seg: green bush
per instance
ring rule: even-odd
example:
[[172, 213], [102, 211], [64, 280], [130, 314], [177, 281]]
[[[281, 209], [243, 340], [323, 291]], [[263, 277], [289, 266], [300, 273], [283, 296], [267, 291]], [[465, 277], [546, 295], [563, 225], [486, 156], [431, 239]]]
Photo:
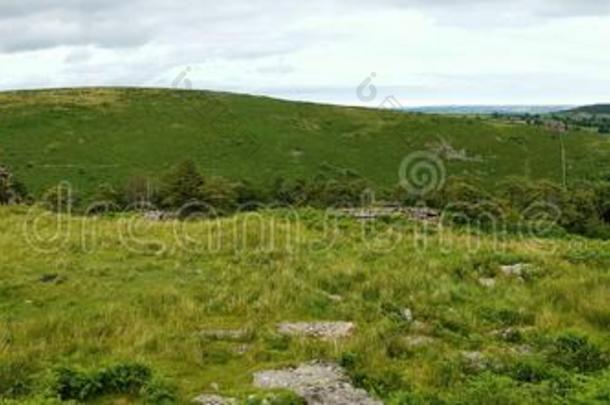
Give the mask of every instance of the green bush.
[[549, 361], [567, 370], [586, 373], [598, 371], [608, 367], [608, 356], [598, 346], [589, 341], [588, 337], [572, 333], [565, 333], [555, 338], [551, 343], [548, 357]]
[[139, 364], [126, 363], [91, 372], [85, 372], [67, 368], [60, 368], [56, 370], [56, 376], [53, 391], [61, 400], [89, 401], [102, 396], [121, 394], [137, 397], [142, 395], [147, 398], [152, 398], [156, 397], [172, 399], [174, 397], [171, 391], [156, 383], [151, 386], [152, 374], [149, 368]]
[[0, 205], [20, 203], [26, 200], [27, 196], [27, 191], [24, 184], [18, 181], [10, 171], [0, 165]]
[[145, 404], [158, 405], [168, 405], [178, 403], [176, 388], [162, 381], [156, 380], [152, 380], [143, 387], [140, 392], [142, 398]]
[[71, 186], [65, 182], [50, 188], [43, 194], [42, 201], [44, 206], [51, 211], [63, 213], [73, 213], [78, 201]]
[[32, 379], [30, 376], [31, 372], [30, 368], [26, 364], [9, 362], [0, 362], [0, 398], [18, 398], [29, 395], [32, 390]]

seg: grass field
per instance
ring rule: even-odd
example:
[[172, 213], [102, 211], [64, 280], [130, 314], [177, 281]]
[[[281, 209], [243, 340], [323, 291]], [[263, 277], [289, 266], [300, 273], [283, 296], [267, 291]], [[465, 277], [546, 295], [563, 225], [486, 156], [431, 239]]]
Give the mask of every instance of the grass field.
[[[74, 89], [0, 93], [0, 162], [9, 166], [35, 195], [61, 181], [69, 181], [82, 194], [87, 195], [101, 183], [120, 184], [130, 177], [138, 175], [158, 175], [179, 162], [191, 157], [208, 175], [220, 175], [237, 180], [248, 180], [256, 184], [269, 184], [277, 177], [310, 177], [324, 171], [349, 169], [379, 185], [392, 186], [399, 182], [399, 165], [407, 155], [419, 151], [436, 151], [443, 143], [456, 151], [464, 151], [463, 159], [445, 159], [449, 176], [466, 175], [480, 177], [490, 188], [505, 176], [516, 175], [561, 181], [562, 168], [559, 143], [556, 135], [542, 128], [531, 126], [504, 124], [491, 120], [421, 115], [290, 102], [252, 96], [191, 91], [131, 89]], [[594, 177], [606, 172], [610, 164], [610, 138], [586, 132], [576, 132], [565, 135], [568, 174], [569, 180]]]
[[[336, 360], [346, 367], [355, 383], [390, 403], [510, 404], [533, 403], [607, 403], [610, 398], [610, 371], [607, 354], [610, 350], [610, 273], [610, 243], [576, 238], [542, 239], [516, 235], [476, 235], [461, 229], [429, 227], [399, 219], [381, 223], [370, 229], [351, 219], [337, 219], [329, 228], [323, 212], [313, 210], [260, 212], [212, 221], [188, 222], [149, 222], [134, 216], [63, 218], [57, 234], [57, 218], [34, 207], [0, 208], [0, 395], [8, 403], [43, 403], [42, 397], [54, 395], [57, 368], [64, 367], [91, 372], [118, 364], [135, 362], [148, 366], [158, 381], [176, 389], [179, 403], [186, 403], [197, 394], [214, 390], [243, 399], [263, 393], [251, 386], [253, 372], [316, 359]], [[353, 337], [330, 342], [279, 336], [275, 328], [279, 321], [341, 320], [357, 323]], [[243, 328], [249, 333], [237, 341], [201, 338], [201, 330]], [[500, 265], [529, 264], [520, 278], [502, 274]], [[138, 403], [142, 398], [109, 396], [92, 399], [96, 403]], [[405, 308], [412, 310], [413, 321], [400, 316]], [[494, 280], [495, 287], [485, 287], [480, 280]]]

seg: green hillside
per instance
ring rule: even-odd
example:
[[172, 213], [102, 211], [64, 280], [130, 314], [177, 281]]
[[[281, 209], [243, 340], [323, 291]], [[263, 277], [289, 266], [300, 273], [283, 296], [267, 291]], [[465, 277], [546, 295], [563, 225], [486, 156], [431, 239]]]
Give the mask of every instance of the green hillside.
[[[561, 173], [560, 150], [556, 135], [546, 129], [518, 124], [512, 125], [489, 120], [432, 116], [291, 102], [253, 96], [193, 91], [149, 89], [73, 89], [0, 93], [0, 164], [8, 165], [34, 194], [60, 181], [68, 180], [82, 192], [89, 192], [103, 182], [119, 183], [134, 175], [157, 175], [180, 161], [191, 158], [208, 174], [252, 181], [256, 184], [267, 184], [280, 175], [288, 178], [312, 176], [324, 170], [349, 169], [380, 185], [397, 184], [400, 163], [409, 153], [417, 151], [437, 151], [442, 144], [463, 153], [462, 158], [449, 156], [445, 161], [448, 175], [471, 175], [480, 177], [490, 186], [507, 175], [521, 175], [558, 181]], [[566, 147], [570, 179], [595, 176], [610, 167], [610, 139], [589, 133], [579, 132], [566, 135]]]
[[569, 112], [574, 113], [600, 114], [610, 114], [610, 104], [597, 104], [595, 105], [585, 106], [570, 110]]

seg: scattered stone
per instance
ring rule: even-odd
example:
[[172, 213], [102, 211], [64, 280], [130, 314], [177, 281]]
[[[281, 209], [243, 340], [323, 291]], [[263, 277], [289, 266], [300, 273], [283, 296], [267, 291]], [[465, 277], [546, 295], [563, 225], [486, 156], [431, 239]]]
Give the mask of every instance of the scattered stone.
[[505, 276], [510, 277], [522, 277], [524, 273], [524, 272], [529, 266], [528, 264], [518, 263], [519, 264], [501, 266], [501, 271]]
[[241, 356], [242, 355], [246, 354], [250, 349], [250, 345], [246, 344], [241, 344], [234, 348], [234, 353]]
[[425, 207], [408, 207], [404, 209], [404, 212], [410, 219], [418, 221], [424, 221], [437, 222], [440, 218], [441, 214], [440, 211], [431, 208]]
[[521, 330], [517, 328], [508, 328], [504, 329], [491, 331], [491, 335], [501, 340], [508, 342], [517, 342], [521, 340], [522, 336]]
[[523, 335], [533, 330], [533, 327], [511, 327], [503, 329], [493, 330], [488, 334], [494, 337], [509, 343], [520, 343], [523, 339]]
[[496, 280], [492, 278], [480, 278], [478, 281], [480, 285], [487, 288], [491, 288], [495, 287], [496, 283]]
[[446, 160], [462, 161], [467, 162], [482, 162], [485, 160], [480, 156], [469, 156], [465, 149], [457, 150], [447, 141], [444, 139], [440, 139], [440, 143], [435, 147], [433, 151], [440, 157]]
[[410, 326], [410, 330], [422, 333], [426, 333], [430, 332], [431, 328], [430, 325], [427, 324], [423, 322], [416, 320], [412, 322]]
[[342, 368], [334, 364], [314, 362], [300, 365], [296, 368], [278, 370], [262, 371], [254, 374], [254, 386], [258, 388], [271, 389], [287, 389], [293, 391], [304, 399], [307, 404], [314, 405], [381, 405], [381, 402], [370, 397], [366, 391], [354, 387]]
[[427, 346], [433, 343], [434, 343], [434, 339], [432, 337], [421, 335], [415, 335], [411, 336], [408, 336], [403, 339], [405, 343], [409, 349], [415, 349]]
[[212, 394], [203, 394], [193, 399], [192, 402], [193, 404], [204, 405], [237, 405], [238, 401], [236, 399]]
[[462, 356], [465, 361], [470, 368], [474, 370], [481, 371], [487, 369], [488, 365], [487, 359], [481, 352], [475, 351], [468, 352], [462, 352]]
[[250, 339], [251, 334], [248, 330], [244, 329], [218, 329], [216, 330], [205, 330], [200, 333], [201, 337], [212, 340], [231, 341], [241, 341]]
[[374, 220], [381, 218], [391, 218], [406, 217], [414, 221], [433, 222], [438, 222], [441, 215], [440, 211], [426, 207], [402, 207], [401, 204], [395, 203], [397, 204], [387, 204], [383, 206], [371, 206], [355, 208], [346, 208], [338, 210], [336, 214], [354, 218], [365, 221]]
[[527, 345], [520, 345], [515, 348], [514, 349], [515, 352], [520, 355], [529, 355], [533, 354], [534, 350], [531, 346]]
[[278, 327], [278, 332], [281, 334], [291, 336], [300, 336], [323, 339], [324, 340], [333, 340], [348, 337], [352, 335], [355, 329], [355, 324], [351, 322], [315, 322], [311, 323], [303, 322], [297, 323], [281, 323]]
[[411, 309], [407, 308], [406, 308], [401, 311], [401, 313], [402, 317], [405, 321], [410, 323], [414, 321], [414, 317], [412, 312]]
[[339, 295], [332, 294], [324, 292], [324, 295], [330, 300], [334, 302], [339, 302], [343, 301], [343, 297]]
[[162, 221], [165, 217], [165, 213], [161, 211], [148, 211], [143, 214], [144, 218], [148, 220], [155, 221]]

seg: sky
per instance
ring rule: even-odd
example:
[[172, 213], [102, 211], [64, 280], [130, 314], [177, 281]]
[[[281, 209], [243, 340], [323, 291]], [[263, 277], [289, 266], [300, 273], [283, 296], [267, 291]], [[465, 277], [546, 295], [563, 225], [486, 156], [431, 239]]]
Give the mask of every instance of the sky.
[[0, 0], [0, 90], [85, 86], [131, 86], [206, 89], [257, 94], [290, 99], [375, 107], [461, 104], [560, 104], [570, 105], [610, 102], [610, 2], [601, 0], [308, 0], [301, 2], [262, 0], [210, 1], [206, 0]]

